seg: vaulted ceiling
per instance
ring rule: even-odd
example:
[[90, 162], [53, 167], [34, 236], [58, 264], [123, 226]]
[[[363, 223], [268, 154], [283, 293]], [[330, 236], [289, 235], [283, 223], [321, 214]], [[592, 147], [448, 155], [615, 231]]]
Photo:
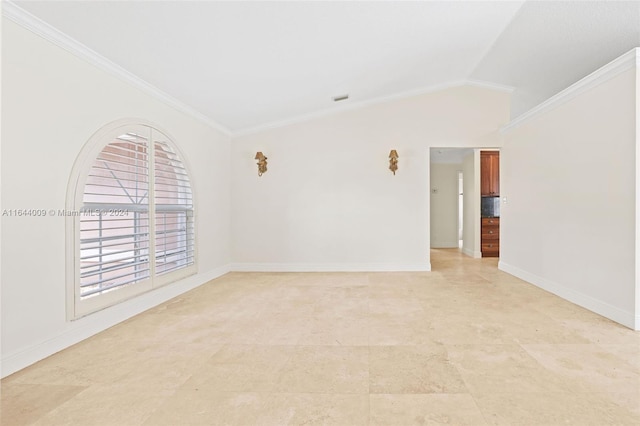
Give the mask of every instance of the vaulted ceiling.
[[[513, 88], [512, 116], [517, 116], [630, 49], [640, 46], [640, 2], [533, 2], [430, 1], [418, 2], [279, 2], [154, 1], [14, 1], [16, 5], [152, 85], [235, 133], [291, 121], [299, 118], [397, 96], [426, 91], [470, 81]], [[349, 93], [348, 101], [334, 102], [332, 97]]]

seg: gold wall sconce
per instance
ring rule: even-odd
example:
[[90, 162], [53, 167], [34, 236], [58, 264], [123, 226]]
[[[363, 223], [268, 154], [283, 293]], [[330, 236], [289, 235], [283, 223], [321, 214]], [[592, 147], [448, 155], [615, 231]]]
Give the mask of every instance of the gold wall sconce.
[[399, 157], [397, 152], [395, 149], [390, 151], [389, 158], [389, 164], [390, 162], [389, 169], [393, 172], [394, 176], [395, 174], [398, 169], [398, 159]]
[[257, 162], [258, 168], [258, 175], [261, 176], [265, 173], [267, 172], [267, 157], [261, 152], [257, 152], [255, 158], [255, 159], [259, 161]]

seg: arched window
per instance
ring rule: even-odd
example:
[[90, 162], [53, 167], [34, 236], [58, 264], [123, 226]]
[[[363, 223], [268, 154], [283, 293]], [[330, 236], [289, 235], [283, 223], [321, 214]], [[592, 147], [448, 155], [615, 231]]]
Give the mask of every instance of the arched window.
[[121, 125], [98, 133], [89, 143], [75, 168], [80, 170], [75, 187], [74, 208], [67, 212], [74, 231], [74, 262], [73, 317], [81, 316], [188, 275], [195, 273], [194, 210], [192, 191], [188, 171], [175, 146], [165, 134], [150, 125]]

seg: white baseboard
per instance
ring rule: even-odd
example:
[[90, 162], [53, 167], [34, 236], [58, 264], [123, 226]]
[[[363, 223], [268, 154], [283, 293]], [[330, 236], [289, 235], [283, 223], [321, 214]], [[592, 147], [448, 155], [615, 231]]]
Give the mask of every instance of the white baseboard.
[[431, 264], [427, 262], [415, 264], [389, 263], [373, 263], [353, 264], [331, 263], [235, 263], [231, 265], [231, 271], [240, 272], [401, 272], [426, 272], [431, 271]]
[[462, 248], [462, 252], [466, 255], [475, 258], [481, 258], [482, 256], [482, 255], [481, 251], [474, 251], [466, 248]]
[[499, 260], [498, 268], [503, 271], [515, 276], [562, 298], [621, 324], [634, 330], [640, 330], [640, 316], [617, 307], [597, 299], [591, 296], [581, 293], [555, 282], [528, 272]]
[[46, 340], [2, 357], [0, 364], [2, 368], [0, 372], [0, 377], [5, 377], [77, 343], [132, 317], [223, 275], [229, 272], [229, 265], [194, 275], [144, 294], [114, 306], [105, 309], [72, 322], [67, 323], [68, 327], [60, 333]]

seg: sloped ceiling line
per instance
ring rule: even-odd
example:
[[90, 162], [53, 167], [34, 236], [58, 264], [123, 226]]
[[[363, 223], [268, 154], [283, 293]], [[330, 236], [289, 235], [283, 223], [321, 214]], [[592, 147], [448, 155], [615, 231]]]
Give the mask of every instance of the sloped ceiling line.
[[155, 87], [234, 132], [287, 122], [319, 112], [339, 108], [330, 99], [337, 94], [350, 93], [348, 104], [381, 100], [467, 81], [469, 71], [510, 20], [522, 2], [285, 2], [219, 2], [215, 1], [185, 2], [136, 1], [124, 2], [92, 1], [31, 1], [11, 0], [17, 5]]
[[[464, 84], [511, 91], [511, 116], [513, 120], [567, 87], [640, 44], [640, 1], [603, 1], [581, 2], [549, 1], [373, 2], [298, 2], [138, 1], [118, 2], [85, 0], [69, 1], [12, 0], [3, 2], [4, 15], [64, 48], [176, 108], [230, 135], [246, 134], [351, 109]], [[349, 93], [349, 100], [337, 105], [331, 100], [334, 95]]]
[[622, 73], [631, 69], [636, 68], [640, 65], [640, 48], [635, 48], [602, 67], [560, 92], [523, 114], [512, 120], [500, 129], [500, 134], [505, 134], [544, 113], [558, 107], [585, 92], [613, 78]]
[[226, 135], [231, 136], [232, 132], [214, 120], [178, 100], [106, 58], [83, 44], [72, 38], [8, 0], [3, 0], [2, 15], [17, 24], [98, 68], [137, 88], [168, 105], [220, 131]]

